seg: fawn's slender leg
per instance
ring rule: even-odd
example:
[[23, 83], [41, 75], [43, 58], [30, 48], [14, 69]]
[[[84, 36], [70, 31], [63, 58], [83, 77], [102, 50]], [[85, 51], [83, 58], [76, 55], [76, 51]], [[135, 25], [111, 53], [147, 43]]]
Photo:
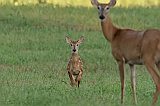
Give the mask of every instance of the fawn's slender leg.
[[145, 65], [147, 69], [151, 75], [152, 78], [156, 86], [156, 91], [153, 96], [153, 99], [152, 106], [154, 106], [157, 101], [158, 97], [158, 96], [160, 93], [160, 77], [156, 71], [154, 65], [155, 65], [153, 60], [151, 58], [149, 61], [149, 59], [145, 61]]
[[124, 96], [125, 85], [124, 74], [124, 61], [118, 61], [119, 72], [120, 74], [121, 88], [121, 104], [123, 104]]
[[79, 88], [80, 81], [78, 81], [78, 86]]
[[67, 69], [70, 80], [71, 84], [70, 82], [71, 86], [74, 86], [75, 82], [74, 76], [73, 75], [71, 71], [71, 61], [69, 61], [68, 64]]
[[82, 77], [82, 72], [84, 71], [81, 70], [76, 80], [78, 81], [78, 88]]
[[71, 86], [74, 86], [75, 82], [74, 77], [71, 72], [68, 71], [69, 77], [71, 82]]
[[131, 72], [131, 84], [132, 90], [134, 101], [135, 104], [137, 104], [136, 90], [136, 71], [134, 65], [130, 64], [129, 64]]

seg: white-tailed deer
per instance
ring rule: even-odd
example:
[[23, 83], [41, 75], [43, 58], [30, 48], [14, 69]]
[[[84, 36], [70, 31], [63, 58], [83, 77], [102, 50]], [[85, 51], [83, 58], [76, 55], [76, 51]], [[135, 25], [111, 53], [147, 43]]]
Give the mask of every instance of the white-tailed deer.
[[154, 83], [156, 87], [156, 90], [153, 96], [153, 101], [152, 105], [154, 105], [156, 102], [160, 93], [160, 76], [158, 72], [155, 67], [156, 65], [159, 70], [160, 70], [160, 30], [156, 29], [150, 29], [143, 31], [137, 31], [130, 29], [124, 29], [118, 28], [112, 24], [112, 22], [109, 16], [108, 15], [110, 8], [114, 6], [116, 4], [116, 0], [110, 0], [110, 2], [105, 4], [106, 3], [100, 3], [96, 0], [91, 0], [92, 5], [96, 6], [98, 10], [100, 21], [101, 19], [101, 25], [104, 36], [110, 43], [111, 44], [112, 52], [113, 56], [117, 62], [119, 69], [121, 85], [121, 103], [123, 103], [124, 92], [125, 82], [124, 77], [125, 69], [124, 64], [129, 64], [131, 71], [131, 84], [135, 103], [137, 103], [136, 94], [136, 81], [135, 77], [136, 71], [135, 73], [134, 65], [145, 65], [152, 78]]
[[74, 86], [75, 85], [79, 87], [80, 82], [82, 77], [83, 71], [83, 66], [82, 61], [79, 55], [78, 54], [78, 49], [79, 45], [83, 42], [84, 38], [83, 36], [81, 37], [80, 38], [80, 39], [76, 41], [71, 40], [69, 37], [66, 37], [66, 40], [68, 44], [70, 44], [72, 52], [72, 54], [68, 63], [67, 69], [71, 84], [71, 86]]

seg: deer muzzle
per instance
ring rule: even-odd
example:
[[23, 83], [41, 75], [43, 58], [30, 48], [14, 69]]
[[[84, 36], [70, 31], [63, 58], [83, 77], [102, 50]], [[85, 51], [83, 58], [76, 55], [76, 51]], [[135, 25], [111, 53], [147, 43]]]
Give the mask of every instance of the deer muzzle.
[[73, 49], [73, 52], [76, 52], [76, 49]]
[[105, 17], [104, 15], [100, 15], [99, 17], [102, 21]]

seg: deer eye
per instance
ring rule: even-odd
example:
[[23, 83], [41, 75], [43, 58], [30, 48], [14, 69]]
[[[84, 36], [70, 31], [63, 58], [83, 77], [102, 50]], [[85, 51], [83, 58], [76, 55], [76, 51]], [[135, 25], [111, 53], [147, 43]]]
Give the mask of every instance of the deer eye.
[[78, 43], [77, 46], [79, 46]]
[[73, 46], [71, 43], [70, 46]]
[[100, 8], [100, 6], [97, 6], [98, 11]]
[[109, 10], [109, 7], [107, 7], [106, 10]]

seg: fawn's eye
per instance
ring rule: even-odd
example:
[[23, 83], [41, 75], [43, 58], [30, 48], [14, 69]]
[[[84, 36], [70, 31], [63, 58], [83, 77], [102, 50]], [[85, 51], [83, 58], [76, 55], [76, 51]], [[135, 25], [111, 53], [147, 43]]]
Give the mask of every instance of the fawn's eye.
[[77, 46], [79, 46], [78, 43]]
[[72, 46], [72, 44], [69, 45]]

